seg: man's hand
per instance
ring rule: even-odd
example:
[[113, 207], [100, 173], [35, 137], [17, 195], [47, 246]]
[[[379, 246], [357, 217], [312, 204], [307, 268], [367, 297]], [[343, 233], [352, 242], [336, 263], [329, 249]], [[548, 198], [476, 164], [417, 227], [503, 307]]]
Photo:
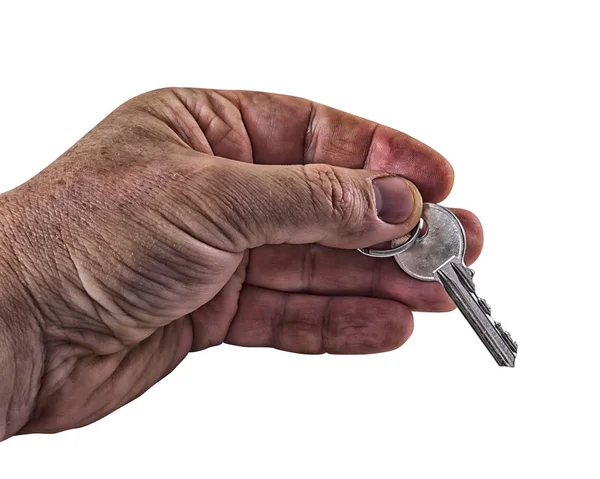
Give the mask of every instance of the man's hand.
[[[17, 189], [0, 196], [0, 253], [0, 439], [18, 433], [59, 431], [89, 424], [137, 397], [177, 366], [189, 352], [224, 343], [246, 346], [265, 346], [303, 353], [374, 353], [398, 348], [410, 335], [413, 327], [412, 311], [448, 311], [454, 306], [438, 283], [423, 283], [406, 276], [393, 261], [365, 257], [354, 249], [397, 238], [414, 228], [420, 216], [422, 200], [436, 202], [445, 198], [453, 184], [453, 169], [438, 153], [407, 135], [336, 110], [301, 99], [260, 93], [166, 88], [139, 96], [121, 106], [48, 168]], [[455, 210], [468, 234], [468, 264], [477, 257], [482, 245], [482, 233], [476, 217], [463, 210]]]

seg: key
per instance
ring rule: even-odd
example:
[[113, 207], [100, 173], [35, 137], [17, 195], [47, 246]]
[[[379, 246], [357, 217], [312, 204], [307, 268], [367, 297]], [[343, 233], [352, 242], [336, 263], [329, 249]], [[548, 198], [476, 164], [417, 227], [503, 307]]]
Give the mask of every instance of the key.
[[[476, 294], [473, 278], [474, 272], [463, 264], [466, 247], [466, 237], [460, 221], [450, 210], [437, 204], [425, 203], [423, 207], [424, 232], [406, 251], [394, 255], [396, 262], [408, 275], [423, 281], [437, 281], [441, 283], [453, 301], [499, 365], [503, 366], [514, 367], [517, 350], [517, 344], [498, 322], [491, 319], [491, 310], [487, 302]], [[396, 248], [402, 239], [392, 241], [392, 248]]]

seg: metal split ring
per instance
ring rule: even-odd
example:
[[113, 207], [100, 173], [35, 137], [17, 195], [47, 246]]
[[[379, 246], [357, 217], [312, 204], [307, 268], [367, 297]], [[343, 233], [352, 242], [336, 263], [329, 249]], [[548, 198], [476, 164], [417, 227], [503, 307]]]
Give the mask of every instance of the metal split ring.
[[408, 240], [397, 247], [385, 250], [380, 250], [368, 248], [357, 248], [363, 254], [371, 257], [382, 258], [391, 257], [396, 255], [402, 253], [406, 252], [418, 239], [423, 228], [424, 222], [422, 218], [421, 218], [417, 226], [412, 230], [413, 232], [411, 236]]

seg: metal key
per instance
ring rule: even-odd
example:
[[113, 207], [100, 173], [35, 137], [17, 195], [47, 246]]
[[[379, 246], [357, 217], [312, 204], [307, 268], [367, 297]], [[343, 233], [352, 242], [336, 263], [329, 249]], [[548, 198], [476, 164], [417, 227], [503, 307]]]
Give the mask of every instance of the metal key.
[[[464, 261], [466, 242], [464, 230], [458, 218], [448, 209], [436, 204], [425, 203], [423, 207], [423, 220], [427, 228], [424, 233], [404, 252], [394, 255], [396, 262], [410, 276], [423, 281], [437, 281], [441, 283], [453, 301], [500, 366], [514, 367], [517, 350], [517, 344], [511, 337], [509, 333], [503, 330], [500, 323], [493, 321], [490, 308], [485, 300], [477, 296], [473, 279], [474, 272], [465, 266]], [[392, 247], [397, 247], [401, 239], [392, 242]]]

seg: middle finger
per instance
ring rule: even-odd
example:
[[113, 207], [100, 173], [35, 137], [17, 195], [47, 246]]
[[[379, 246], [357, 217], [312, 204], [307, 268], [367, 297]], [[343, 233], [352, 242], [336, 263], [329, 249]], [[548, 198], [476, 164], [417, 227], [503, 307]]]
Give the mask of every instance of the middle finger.
[[[251, 251], [246, 280], [248, 284], [270, 289], [288, 292], [343, 296], [353, 295], [374, 297], [399, 301], [414, 311], [451, 311], [455, 306], [440, 284], [436, 282], [425, 282], [414, 279], [403, 272], [392, 258], [381, 259], [365, 256], [355, 250], [343, 250], [312, 244], [310, 245], [267, 245]], [[464, 210], [454, 210], [464, 227], [467, 237], [467, 250], [464, 262], [471, 264], [479, 255], [482, 249], [483, 239], [480, 223], [474, 215]]]

